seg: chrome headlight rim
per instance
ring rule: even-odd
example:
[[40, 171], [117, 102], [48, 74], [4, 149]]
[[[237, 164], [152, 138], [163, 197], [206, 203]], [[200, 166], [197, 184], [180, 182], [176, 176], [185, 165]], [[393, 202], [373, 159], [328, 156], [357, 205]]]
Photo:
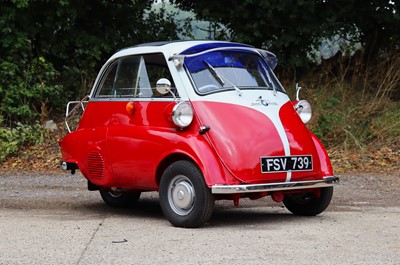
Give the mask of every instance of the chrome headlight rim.
[[295, 109], [298, 114], [303, 122], [305, 124], [306, 124], [311, 120], [312, 116], [312, 108], [310, 103], [306, 100], [299, 100], [295, 105]]
[[182, 101], [184, 102], [180, 102], [175, 105], [172, 111], [172, 120], [175, 125], [181, 128], [184, 128], [189, 126], [193, 120], [193, 116], [194, 116], [192, 107], [190, 103], [186, 101]]

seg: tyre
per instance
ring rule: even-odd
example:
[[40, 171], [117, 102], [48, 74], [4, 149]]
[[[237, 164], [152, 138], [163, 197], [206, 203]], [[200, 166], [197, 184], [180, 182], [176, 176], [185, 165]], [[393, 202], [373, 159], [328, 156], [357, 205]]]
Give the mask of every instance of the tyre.
[[327, 187], [325, 188], [321, 188], [318, 197], [314, 192], [302, 193], [285, 195], [283, 202], [285, 206], [288, 210], [294, 214], [298, 215], [307, 216], [314, 216], [319, 214], [323, 212], [327, 208], [330, 203], [333, 193], [333, 187]]
[[193, 228], [201, 226], [209, 220], [213, 212], [214, 204], [214, 198], [211, 191], [205, 183], [203, 175], [196, 165], [190, 161], [182, 160], [173, 163], [166, 169], [161, 178], [159, 191], [160, 205], [163, 213], [167, 220], [173, 225], [177, 227], [182, 227]]
[[106, 190], [100, 189], [100, 194], [104, 202], [108, 205], [115, 208], [127, 208], [125, 207], [133, 206], [138, 200], [141, 194], [141, 192], [122, 192]]

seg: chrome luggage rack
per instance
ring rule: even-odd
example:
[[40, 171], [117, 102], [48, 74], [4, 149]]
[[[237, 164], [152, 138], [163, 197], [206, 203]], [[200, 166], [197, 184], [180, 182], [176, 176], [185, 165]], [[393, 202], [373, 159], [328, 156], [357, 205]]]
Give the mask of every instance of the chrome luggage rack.
[[[65, 124], [68, 131], [69, 132], [71, 132], [77, 129], [79, 122], [80, 119], [85, 109], [87, 103], [90, 98], [87, 94], [82, 100], [78, 101], [72, 101], [68, 102], [66, 109]], [[71, 110], [70, 109], [71, 105], [75, 105]], [[73, 127], [71, 127], [69, 123], [71, 123]]]

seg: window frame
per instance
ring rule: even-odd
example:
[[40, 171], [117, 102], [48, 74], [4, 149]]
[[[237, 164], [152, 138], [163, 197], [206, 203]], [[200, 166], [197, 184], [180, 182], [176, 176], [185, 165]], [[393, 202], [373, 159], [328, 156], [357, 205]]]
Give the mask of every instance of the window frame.
[[[158, 65], [156, 64], [147, 64], [146, 60], [146, 56], [158, 55], [163, 61], [166, 65], [159, 64], [160, 68], [165, 67], [169, 74], [170, 80], [173, 86], [175, 92], [176, 98], [180, 98], [174, 85], [174, 81], [170, 70], [167, 62], [163, 53], [159, 52], [153, 52], [155, 53], [134, 54], [118, 57], [113, 60], [108, 62], [101, 74], [95, 88], [93, 90], [91, 101], [154, 101], [173, 101], [174, 97], [169, 93], [167, 95], [163, 95], [155, 96], [153, 93], [151, 97], [141, 97], [137, 96], [140, 88], [138, 85], [140, 83], [141, 67], [145, 66], [146, 77], [150, 85], [149, 89], [155, 90], [156, 86], [152, 87], [151, 82], [149, 78], [149, 74], [147, 69], [149, 65]], [[140, 62], [137, 71], [136, 80], [134, 80], [136, 87], [132, 87], [135, 91], [133, 95], [124, 96], [124, 95], [117, 96], [111, 95], [99, 95], [107, 78], [116, 66], [117, 68], [114, 75], [113, 87], [115, 83], [118, 73], [118, 69], [122, 60], [128, 57], [139, 57]]]

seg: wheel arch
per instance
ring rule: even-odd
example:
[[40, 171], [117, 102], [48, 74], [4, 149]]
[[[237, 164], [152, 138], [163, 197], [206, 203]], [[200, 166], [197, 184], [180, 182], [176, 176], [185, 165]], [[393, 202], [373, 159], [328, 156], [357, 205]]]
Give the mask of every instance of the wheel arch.
[[199, 168], [202, 173], [204, 177], [205, 182], [209, 188], [210, 187], [215, 184], [238, 184], [241, 182], [232, 176], [232, 175], [221, 162], [217, 155], [215, 154], [213, 149], [208, 146], [199, 143], [199, 141], [193, 141], [190, 150], [177, 150], [169, 154], [162, 159], [158, 164], [156, 171], [155, 178], [157, 186], [159, 186], [163, 173], [168, 166], [174, 162], [180, 160], [187, 160], [192, 162]]
[[[157, 169], [156, 170], [156, 182], [158, 187], [159, 187], [162, 175], [163, 175], [163, 173], [169, 165], [176, 161], [181, 160], [188, 160], [192, 162], [198, 166], [198, 163], [195, 161], [188, 155], [184, 153], [172, 153], [162, 159], [158, 165]], [[200, 170], [202, 169], [199, 166]]]
[[311, 137], [314, 143], [319, 159], [320, 163], [320, 167], [321, 173], [323, 176], [333, 176], [333, 169], [330, 160], [329, 156], [321, 141], [316, 137], [316, 135], [311, 132], [310, 133]]

